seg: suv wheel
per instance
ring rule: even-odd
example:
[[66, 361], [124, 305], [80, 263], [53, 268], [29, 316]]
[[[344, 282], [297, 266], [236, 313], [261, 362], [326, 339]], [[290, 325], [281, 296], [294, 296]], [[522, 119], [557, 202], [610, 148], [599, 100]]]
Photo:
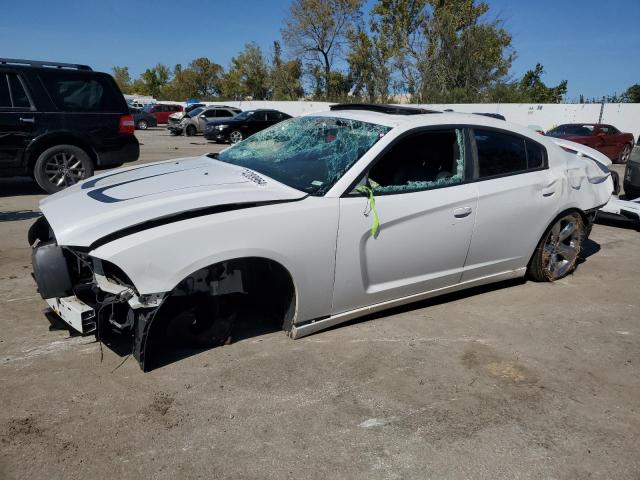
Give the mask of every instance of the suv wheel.
[[72, 145], [59, 145], [49, 148], [41, 153], [35, 163], [34, 170], [34, 177], [39, 186], [48, 193], [54, 193], [93, 175], [94, 170], [94, 166], [92, 161], [86, 152], [80, 148]]
[[626, 164], [631, 154], [632, 148], [631, 144], [626, 144], [623, 148], [619, 155], [617, 163], [622, 164]]
[[241, 134], [243, 133], [238, 130], [233, 130], [229, 135], [229, 140], [231, 144], [236, 144], [243, 140], [243, 135]]
[[192, 125], [188, 125], [186, 128], [185, 132], [186, 136], [195, 136], [197, 132], [197, 131], [196, 127]]
[[141, 130], [147, 130], [148, 128], [148, 122], [145, 120], [139, 120], [137, 124], [137, 128]]

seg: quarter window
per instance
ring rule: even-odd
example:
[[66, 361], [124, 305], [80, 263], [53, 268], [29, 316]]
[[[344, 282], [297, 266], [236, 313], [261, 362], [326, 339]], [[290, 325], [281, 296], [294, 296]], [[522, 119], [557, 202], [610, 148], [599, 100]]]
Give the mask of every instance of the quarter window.
[[71, 72], [67, 73], [56, 72], [52, 73], [41, 73], [43, 82], [57, 107], [66, 111], [109, 112], [119, 112], [123, 110], [123, 97], [114, 90], [107, 77], [95, 76]]
[[12, 106], [11, 99], [9, 91], [8, 77], [4, 74], [0, 74], [0, 108], [11, 108]]
[[13, 108], [30, 108], [31, 106], [30, 102], [22, 84], [16, 74], [9, 74], [8, 76], [13, 102]]
[[370, 170], [368, 176], [369, 183], [375, 193], [398, 193], [422, 190], [442, 186], [453, 185], [462, 183], [464, 176], [465, 148], [463, 129], [451, 129], [449, 130], [427, 131], [412, 134], [394, 144]]

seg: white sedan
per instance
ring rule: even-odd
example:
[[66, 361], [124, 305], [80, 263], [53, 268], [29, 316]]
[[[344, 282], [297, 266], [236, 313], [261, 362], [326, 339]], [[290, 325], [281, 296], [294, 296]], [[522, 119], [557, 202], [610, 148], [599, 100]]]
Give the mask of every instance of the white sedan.
[[337, 105], [331, 111], [294, 118], [261, 132], [220, 153], [124, 168], [96, 176], [41, 201], [43, 215], [31, 228], [28, 239], [33, 248], [33, 271], [41, 296], [68, 326], [82, 333], [100, 335], [107, 327], [133, 336], [135, 355], [143, 369], [152, 367], [151, 345], [166, 335], [201, 345], [223, 344], [229, 337], [239, 313], [251, 308], [266, 314], [295, 339], [368, 313], [454, 291], [529, 274], [536, 281], [554, 281], [573, 272], [596, 211], [609, 200], [613, 187], [606, 157], [585, 146], [543, 137], [527, 128], [480, 115], [436, 112], [391, 106]]

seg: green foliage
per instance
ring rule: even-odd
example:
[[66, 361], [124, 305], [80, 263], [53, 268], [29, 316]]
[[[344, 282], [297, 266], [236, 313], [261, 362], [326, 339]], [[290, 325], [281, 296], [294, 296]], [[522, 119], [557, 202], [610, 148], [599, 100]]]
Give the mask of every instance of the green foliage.
[[223, 77], [221, 83], [221, 92], [224, 98], [235, 100], [240, 100], [248, 98], [259, 100], [270, 99], [270, 89], [269, 68], [266, 62], [261, 49], [258, 45], [253, 42], [245, 45], [245, 49], [239, 54], [231, 60], [231, 65], [229, 70]]
[[624, 95], [627, 102], [636, 103], [640, 103], [640, 84], [635, 84], [633, 85], [627, 89]]
[[567, 81], [563, 80], [557, 86], [549, 87], [543, 83], [541, 78], [544, 72], [543, 66], [536, 63], [536, 67], [532, 70], [527, 71], [519, 81], [505, 82], [499, 82], [494, 85], [488, 90], [486, 100], [490, 102], [509, 103], [561, 103], [567, 91]]
[[131, 78], [129, 72], [128, 67], [124, 66], [125, 67], [114, 66], [112, 70], [114, 79], [119, 87], [123, 94], [127, 94], [131, 92]]
[[347, 41], [347, 35], [354, 24], [360, 19], [363, 0], [293, 0], [289, 10], [289, 15], [282, 30], [282, 35], [293, 56], [300, 59], [308, 65], [308, 71], [316, 87], [320, 79], [318, 75], [322, 76], [321, 80], [324, 87], [324, 99], [332, 98], [332, 86], [334, 82], [331, 74], [337, 59], [343, 59], [343, 48]]
[[273, 100], [300, 100], [304, 95], [304, 90], [302, 86], [302, 62], [298, 59], [287, 61], [282, 60], [282, 49], [279, 42], [275, 41], [273, 47], [273, 56], [270, 75], [271, 89], [271, 96]]

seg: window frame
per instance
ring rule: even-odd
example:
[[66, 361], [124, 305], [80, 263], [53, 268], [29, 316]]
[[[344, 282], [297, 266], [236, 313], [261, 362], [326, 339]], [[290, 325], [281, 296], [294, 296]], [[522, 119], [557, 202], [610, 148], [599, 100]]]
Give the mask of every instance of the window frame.
[[[549, 169], [548, 156], [547, 148], [539, 142], [527, 136], [508, 130], [493, 127], [477, 125], [468, 125], [469, 139], [471, 143], [472, 162], [473, 166], [471, 182], [476, 182], [483, 181], [541, 171]], [[479, 172], [479, 161], [477, 145], [475, 139], [475, 130], [486, 130], [512, 136], [523, 140], [524, 142], [529, 141], [539, 146], [542, 150], [544, 158], [542, 167], [532, 168], [528, 168], [529, 162], [528, 151], [526, 147], [526, 142], [524, 145], [527, 165], [527, 169], [484, 177], [480, 177]]]
[[[0, 106], [0, 111], [7, 112], [11, 112], [28, 111], [32, 112], [36, 110], [32, 97], [24, 81], [19, 73], [14, 71], [0, 71], [0, 78], [4, 76], [4, 80], [6, 83], [8, 90], [11, 106]], [[29, 107], [16, 107], [14, 100], [9, 77], [11, 74], [17, 79], [25, 94], [29, 103]]]
[[464, 139], [465, 151], [463, 177], [462, 182], [448, 185], [438, 185], [395, 192], [374, 192], [375, 197], [382, 196], [408, 194], [458, 186], [473, 182], [470, 176], [473, 172], [471, 163], [472, 159], [468, 125], [452, 124], [445, 125], [434, 125], [418, 127], [408, 130], [402, 133], [395, 138], [373, 159], [369, 163], [352, 183], [347, 188], [341, 196], [343, 198], [350, 198], [358, 196], [364, 196], [365, 194], [355, 191], [355, 187], [361, 183], [363, 178], [367, 176], [372, 168], [385, 157], [386, 154], [400, 142], [404, 140], [408, 137], [418, 133], [433, 132], [451, 130], [462, 130]]

